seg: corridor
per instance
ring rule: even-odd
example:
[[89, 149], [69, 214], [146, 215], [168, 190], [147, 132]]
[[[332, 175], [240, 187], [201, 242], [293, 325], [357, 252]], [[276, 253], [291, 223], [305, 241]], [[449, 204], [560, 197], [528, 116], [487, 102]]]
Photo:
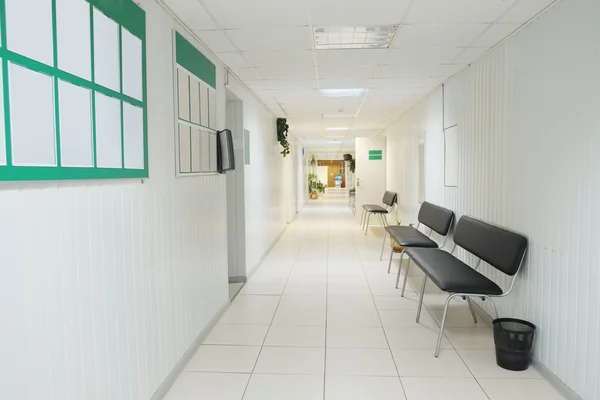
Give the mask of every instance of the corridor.
[[467, 306], [459, 300], [452, 304], [447, 324], [446, 337], [439, 359], [433, 357], [438, 327], [445, 295], [432, 286], [428, 287], [420, 325], [415, 322], [417, 299], [413, 288], [420, 284], [419, 270], [409, 277], [410, 286], [406, 299], [394, 288], [395, 274], [387, 274], [388, 246], [382, 262], [378, 260], [383, 235], [381, 228], [371, 228], [367, 236], [360, 230], [347, 206], [346, 199], [330, 197], [307, 204], [242, 290], [191, 360], [167, 396], [166, 400], [427, 400], [433, 399], [490, 400], [560, 399], [564, 398], [532, 367], [527, 372], [511, 372], [495, 366], [493, 334], [486, 322], [473, 323]]

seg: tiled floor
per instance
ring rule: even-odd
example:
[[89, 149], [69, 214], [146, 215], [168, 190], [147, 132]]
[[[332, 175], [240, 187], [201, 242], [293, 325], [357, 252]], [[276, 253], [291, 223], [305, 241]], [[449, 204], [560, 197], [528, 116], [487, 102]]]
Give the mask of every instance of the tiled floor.
[[415, 322], [417, 300], [413, 287], [420, 287], [421, 276], [415, 267], [409, 276], [410, 287], [404, 299], [394, 287], [395, 275], [387, 273], [387, 261], [378, 261], [383, 231], [373, 227], [365, 237], [347, 207], [346, 198], [331, 197], [309, 203], [246, 285], [188, 365], [165, 400], [428, 400], [436, 399], [487, 400], [563, 399], [533, 368], [521, 373], [506, 371], [496, 366], [492, 333], [485, 323], [473, 324], [467, 305], [459, 301], [452, 303], [442, 352], [437, 360], [433, 355], [444, 296], [434, 287], [428, 286], [420, 325]]

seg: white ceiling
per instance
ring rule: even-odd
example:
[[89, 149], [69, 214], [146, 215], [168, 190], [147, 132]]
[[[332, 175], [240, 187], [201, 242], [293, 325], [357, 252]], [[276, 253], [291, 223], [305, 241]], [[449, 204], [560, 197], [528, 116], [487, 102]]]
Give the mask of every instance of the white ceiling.
[[[479, 57], [551, 4], [555, 0], [163, 0], [171, 9], [246, 85], [252, 89], [277, 116], [288, 118], [291, 130], [309, 148], [326, 149], [333, 152], [354, 148], [354, 137], [376, 134], [441, 83]], [[363, 50], [314, 50], [312, 25], [327, 26], [357, 26], [400, 25], [389, 49]], [[365, 98], [330, 98], [322, 96], [319, 90], [331, 88], [369, 88]], [[323, 114], [339, 113], [356, 114], [356, 118], [342, 119], [323, 118]], [[325, 127], [350, 126], [350, 131], [330, 132]], [[332, 145], [331, 136], [344, 138]]]

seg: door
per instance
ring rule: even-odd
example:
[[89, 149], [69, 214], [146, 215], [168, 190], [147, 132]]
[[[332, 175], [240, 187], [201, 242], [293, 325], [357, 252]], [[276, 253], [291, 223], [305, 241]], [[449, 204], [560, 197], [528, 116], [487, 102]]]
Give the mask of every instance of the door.
[[226, 176], [227, 206], [228, 266], [230, 283], [245, 282], [246, 278], [245, 226], [245, 205], [244, 172], [245, 165], [244, 150], [243, 103], [241, 100], [233, 98], [234, 96], [228, 91], [228, 99], [226, 105], [226, 120], [227, 126], [232, 132], [234, 144], [235, 170], [227, 172]]
[[[360, 223], [363, 204], [382, 204], [382, 198], [386, 188], [386, 137], [360, 137], [356, 138], [355, 150], [356, 167], [355, 165], [356, 185], [356, 222]], [[376, 218], [371, 218], [371, 223], [378, 223]]]

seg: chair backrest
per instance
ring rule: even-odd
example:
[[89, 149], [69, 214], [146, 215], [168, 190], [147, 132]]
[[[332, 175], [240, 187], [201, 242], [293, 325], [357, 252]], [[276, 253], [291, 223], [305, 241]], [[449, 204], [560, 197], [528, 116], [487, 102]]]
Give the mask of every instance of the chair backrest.
[[497, 269], [508, 275], [514, 276], [518, 270], [528, 246], [528, 239], [521, 235], [467, 216], [463, 216], [459, 221], [454, 232], [454, 242], [461, 247], [480, 258]]
[[446, 236], [450, 230], [454, 216], [453, 211], [427, 202], [423, 202], [420, 208], [418, 216], [418, 221], [441, 235]]
[[392, 207], [396, 202], [397, 198], [397, 194], [395, 192], [387, 191], [384, 194], [382, 202], [388, 206]]

